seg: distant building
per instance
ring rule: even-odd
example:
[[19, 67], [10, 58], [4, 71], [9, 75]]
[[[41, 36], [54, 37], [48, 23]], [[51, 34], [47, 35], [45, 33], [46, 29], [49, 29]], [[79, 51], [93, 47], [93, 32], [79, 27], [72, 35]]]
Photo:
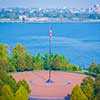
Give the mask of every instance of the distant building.
[[27, 20], [27, 16], [25, 15], [20, 15], [19, 18], [22, 22], [23, 21]]
[[94, 10], [95, 12], [100, 14], [100, 5], [96, 4], [98, 5], [94, 5]]

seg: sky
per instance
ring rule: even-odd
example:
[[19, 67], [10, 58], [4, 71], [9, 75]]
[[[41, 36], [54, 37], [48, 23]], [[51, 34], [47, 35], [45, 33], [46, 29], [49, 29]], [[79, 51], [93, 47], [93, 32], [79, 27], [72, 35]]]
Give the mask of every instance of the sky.
[[25, 7], [40, 8], [65, 8], [63, 7], [70, 8], [85, 8], [92, 7], [96, 4], [100, 4], [100, 0], [0, 0], [0, 8], [11, 7]]

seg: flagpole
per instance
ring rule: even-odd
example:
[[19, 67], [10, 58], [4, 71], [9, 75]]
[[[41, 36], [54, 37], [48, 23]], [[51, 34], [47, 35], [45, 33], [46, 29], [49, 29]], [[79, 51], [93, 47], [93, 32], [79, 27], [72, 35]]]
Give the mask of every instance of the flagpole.
[[53, 83], [54, 82], [51, 78], [51, 47], [52, 35], [52, 30], [50, 28], [50, 32], [49, 45], [49, 66], [48, 64], [49, 70], [49, 74], [48, 72], [49, 76], [47, 81], [45, 82], [47, 83]]
[[51, 40], [49, 40], [49, 80], [51, 80]]

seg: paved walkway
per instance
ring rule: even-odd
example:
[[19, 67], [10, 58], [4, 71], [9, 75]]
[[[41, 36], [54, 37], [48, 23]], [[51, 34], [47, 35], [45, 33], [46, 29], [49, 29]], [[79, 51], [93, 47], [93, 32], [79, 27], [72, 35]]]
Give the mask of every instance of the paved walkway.
[[[61, 71], [53, 71], [51, 77], [52, 75], [52, 81], [53, 79], [54, 83], [51, 83], [47, 84], [46, 82], [48, 78], [48, 71], [36, 71], [32, 72], [26, 72], [14, 73], [12, 74], [15, 78], [17, 81], [23, 79], [27, 80], [28, 84], [29, 83], [31, 90], [30, 96], [28, 97], [32, 98], [36, 98], [33, 100], [52, 100], [48, 98], [54, 98], [56, 100], [56, 99], [55, 98], [60, 98], [58, 99], [57, 100], [65, 100], [64, 99], [67, 95], [71, 94], [73, 87], [77, 84], [79, 84], [79, 86], [82, 81], [86, 76], [86, 75], [74, 73], [69, 73]], [[42, 99], [39, 99], [40, 98]]]

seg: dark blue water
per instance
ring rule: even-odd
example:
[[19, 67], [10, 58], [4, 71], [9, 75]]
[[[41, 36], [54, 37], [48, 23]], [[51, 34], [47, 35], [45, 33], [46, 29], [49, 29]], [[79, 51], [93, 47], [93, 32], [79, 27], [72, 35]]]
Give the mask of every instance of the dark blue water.
[[65, 56], [72, 64], [79, 65], [82, 67], [88, 67], [91, 62], [96, 62], [97, 64], [100, 63], [100, 23], [82, 23], [74, 22], [72, 23], [0, 23], [0, 43], [4, 43], [9, 44], [9, 45], [11, 49], [18, 43], [22, 43], [27, 49], [31, 54], [35, 55], [39, 52], [43, 54], [48, 53], [48, 48], [49, 42], [48, 44], [49, 38], [49, 27], [52, 26], [53, 33], [52, 48], [52, 52], [54, 53], [58, 53]]

